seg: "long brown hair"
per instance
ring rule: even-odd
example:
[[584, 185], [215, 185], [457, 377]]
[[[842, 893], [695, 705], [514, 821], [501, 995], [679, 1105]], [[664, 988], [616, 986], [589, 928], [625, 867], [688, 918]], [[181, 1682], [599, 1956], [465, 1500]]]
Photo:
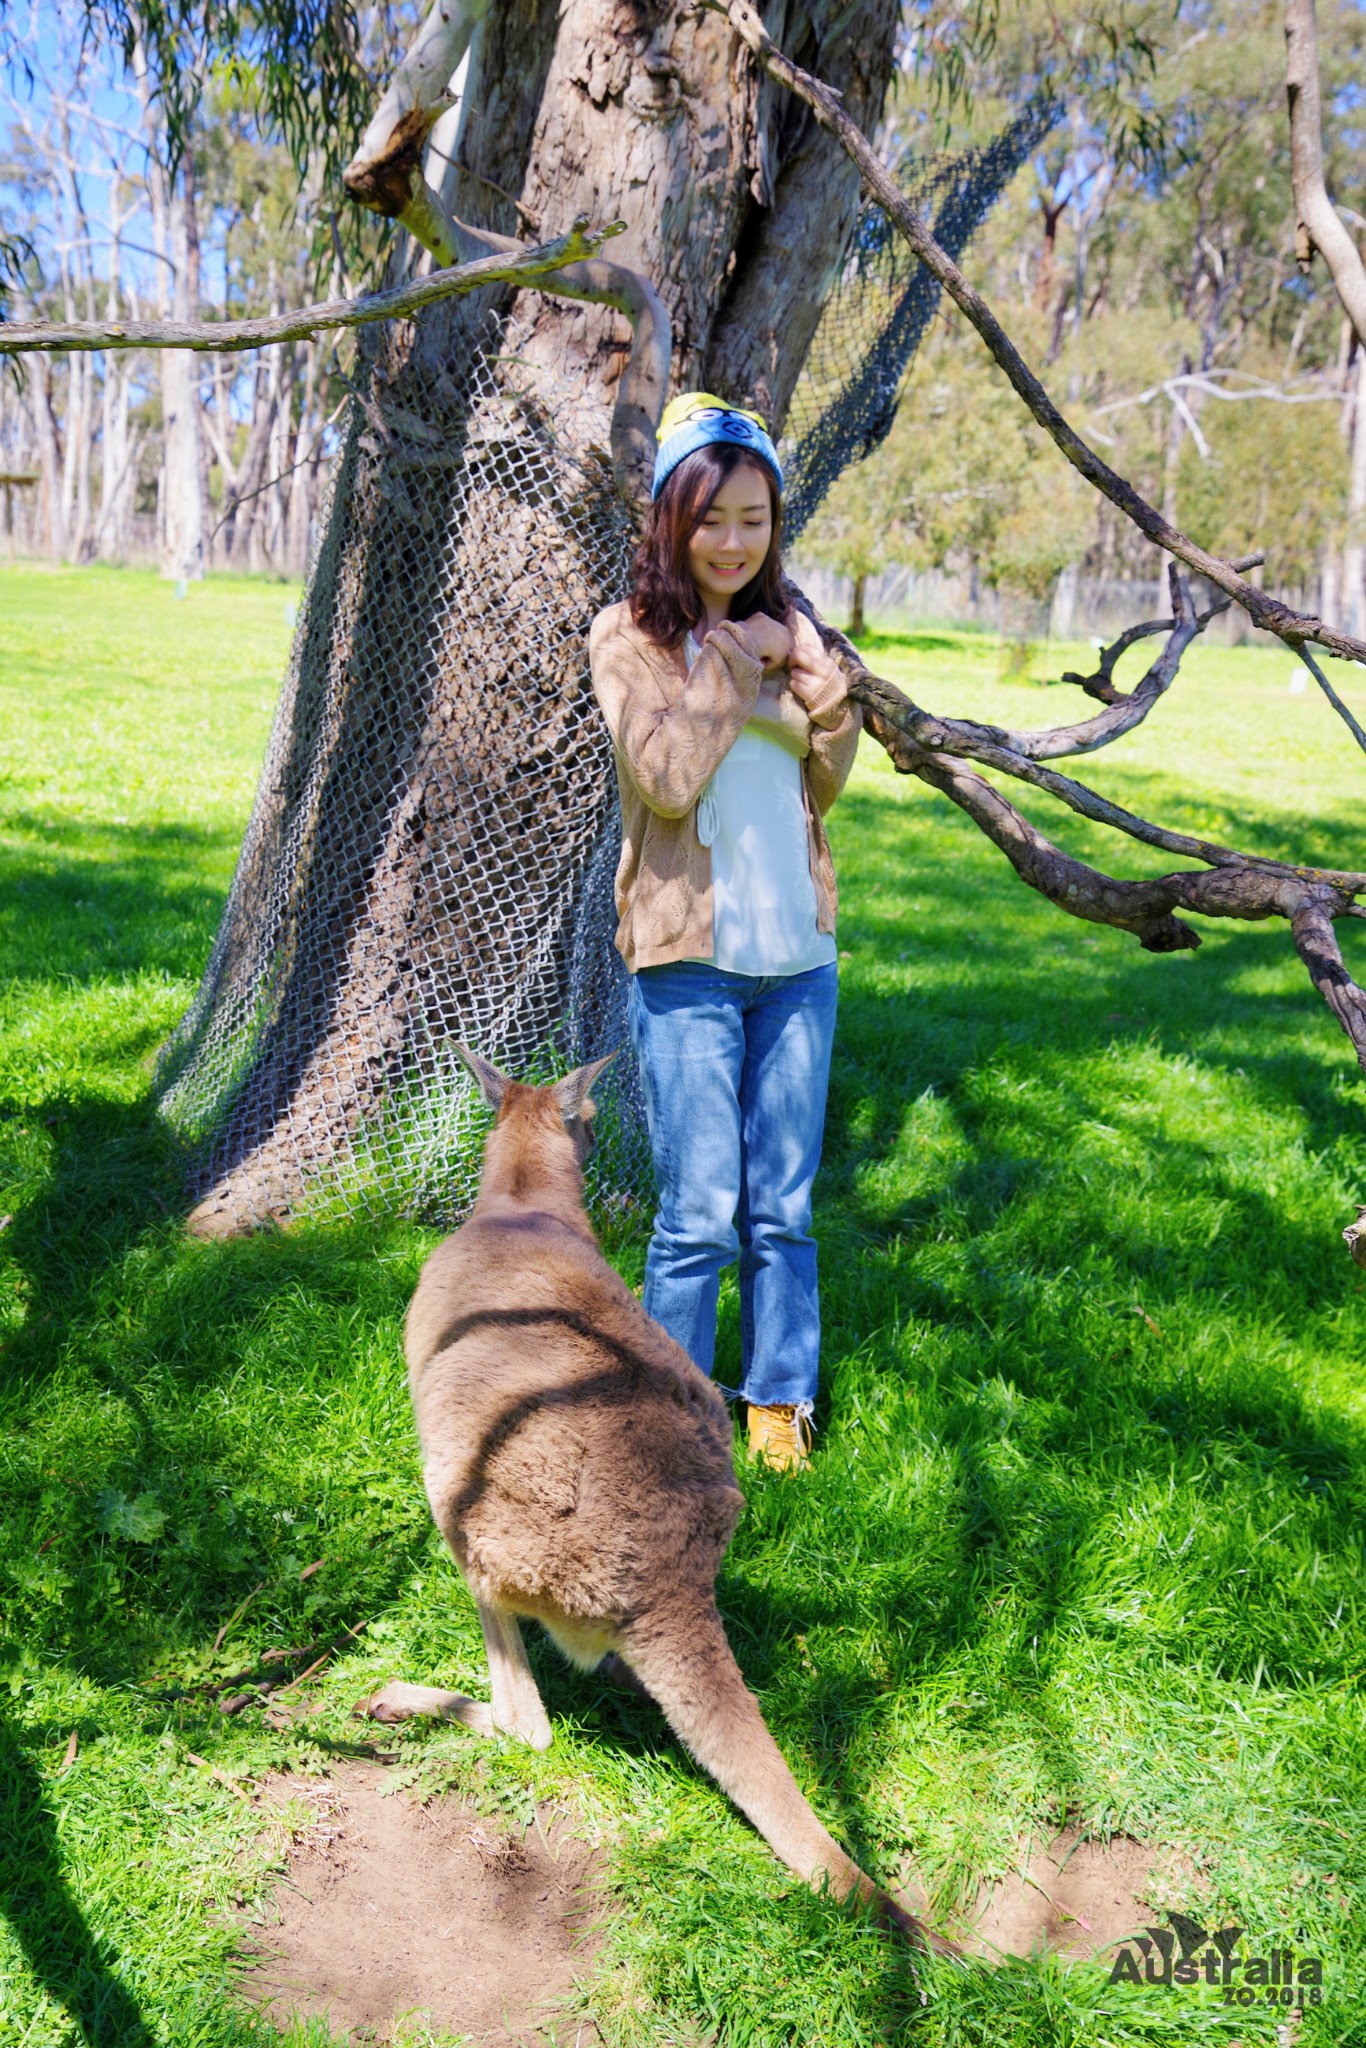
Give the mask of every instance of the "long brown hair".
[[747, 463], [761, 471], [769, 486], [773, 522], [770, 544], [760, 571], [732, 597], [728, 616], [739, 621], [763, 612], [781, 623], [787, 610], [780, 595], [781, 496], [778, 482], [767, 462], [751, 449], [730, 444], [707, 445], [685, 458], [669, 476], [648, 514], [634, 560], [629, 603], [634, 621], [658, 646], [675, 647], [704, 616], [703, 602], [689, 570], [688, 543], [717, 492], [738, 467]]

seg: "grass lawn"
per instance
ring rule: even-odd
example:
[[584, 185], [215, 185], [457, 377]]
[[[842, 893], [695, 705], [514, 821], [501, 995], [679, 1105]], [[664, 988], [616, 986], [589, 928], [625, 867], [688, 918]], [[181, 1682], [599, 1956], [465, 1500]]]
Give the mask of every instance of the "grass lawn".
[[[842, 878], [842, 1009], [819, 1210], [826, 1334], [817, 1459], [808, 1477], [755, 1476], [719, 1592], [738, 1657], [813, 1804], [872, 1870], [915, 1873], [947, 1920], [1063, 1823], [1134, 1837], [1179, 1874], [1166, 1904], [1325, 1959], [1325, 1995], [1295, 2040], [1366, 2041], [1366, 1724], [1364, 1277], [1338, 1237], [1366, 1180], [1366, 1086], [1278, 925], [1206, 927], [1200, 953], [1158, 958], [1038, 901], [953, 809], [866, 749], [832, 826]], [[399, 1325], [431, 1233], [410, 1225], [321, 1227], [218, 1246], [181, 1238], [175, 1166], [147, 1104], [148, 1060], [191, 996], [225, 894], [286, 649], [291, 590], [222, 581], [179, 601], [148, 574], [0, 570], [0, 1610], [0, 2042], [7, 2048], [233, 2048], [283, 2039], [229, 1993], [235, 1939], [222, 1909], [269, 1894], [278, 1838], [237, 1781], [288, 1765], [315, 1772], [356, 1740], [353, 1700], [391, 1675], [482, 1691], [478, 1622], [427, 1522], [403, 1382]], [[1226, 2008], [1217, 1990], [1108, 1987], [1104, 1969], [1022, 1960], [964, 1971], [921, 1967], [793, 1882], [644, 1706], [603, 1692], [533, 1646], [558, 1739], [544, 1758], [447, 1729], [404, 1731], [396, 1774], [524, 1823], [539, 1800], [603, 1843], [615, 1914], [582, 1995], [607, 2039], [625, 2044], [1103, 2044], [1276, 2041], [1272, 2010]], [[1129, 806], [1220, 839], [1335, 865], [1361, 865], [1363, 762], [1317, 695], [1290, 695], [1287, 653], [1197, 648], [1149, 726], [1078, 771]], [[1079, 693], [998, 680], [995, 642], [942, 632], [873, 642], [874, 663], [929, 707], [1033, 726], [1084, 715]], [[309, 1683], [317, 1714], [280, 1733], [191, 1689], [279, 1644], [308, 1643], [365, 1621], [366, 1632]], [[1029, 811], [1072, 850], [1135, 875], [1165, 864], [1032, 800]], [[721, 1368], [739, 1348], [729, 1297]]]

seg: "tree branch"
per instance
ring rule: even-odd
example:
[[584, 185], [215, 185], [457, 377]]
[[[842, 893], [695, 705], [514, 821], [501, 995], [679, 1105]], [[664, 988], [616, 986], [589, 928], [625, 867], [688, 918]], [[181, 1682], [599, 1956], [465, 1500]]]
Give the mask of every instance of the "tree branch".
[[820, 124], [835, 134], [859, 169], [865, 185], [914, 251], [972, 324], [1030, 412], [1070, 463], [1156, 545], [1186, 563], [1237, 602], [1259, 628], [1271, 632], [1297, 651], [1304, 641], [1316, 642], [1343, 659], [1366, 662], [1366, 643], [1338, 631], [1312, 615], [1301, 613], [1246, 581], [1230, 562], [1207, 553], [1172, 524], [1096, 454], [1059, 411], [1041, 382], [1030, 370], [987, 303], [948, 256], [901, 192], [831, 88], [790, 61], [774, 44], [750, 0], [701, 0], [702, 5], [724, 14], [766, 70], [809, 106]]
[[1360, 1066], [1366, 1072], [1366, 993], [1353, 981], [1344, 964], [1333, 927], [1334, 908], [1331, 896], [1314, 890], [1305, 894], [1293, 913], [1291, 927], [1293, 940], [1314, 984], [1355, 1048]]
[[1349, 1037], [1366, 1072], [1366, 996], [1347, 972], [1333, 930], [1333, 919], [1351, 913], [1351, 889], [1366, 889], [1366, 876], [1341, 877], [1347, 888], [1337, 887], [1330, 873], [1234, 855], [1226, 865], [1134, 882], [1114, 878], [1068, 856], [1036, 829], [992, 784], [951, 756], [931, 754], [913, 742], [853, 683], [849, 695], [865, 705], [865, 724], [888, 752], [899, 772], [914, 774], [952, 800], [1007, 857], [1023, 881], [1072, 916], [1132, 932], [1146, 950], [1165, 952], [1199, 947], [1200, 937], [1175, 912], [1258, 921], [1275, 915], [1289, 918], [1295, 943], [1315, 985]]
[[[1128, 628], [1100, 652], [1096, 671], [1088, 677], [1068, 670], [1061, 675], [1061, 681], [1079, 686], [1088, 696], [1105, 705], [1116, 705], [1126, 700], [1113, 681], [1114, 670], [1119, 660], [1129, 648], [1145, 638], [1171, 631], [1175, 623], [1176, 603], [1173, 598], [1173, 619], [1142, 622]], [[1229, 609], [1231, 600], [1224, 599], [1197, 616], [1197, 629], [1201, 630], [1214, 618]], [[1234, 560], [1233, 566], [1240, 572], [1261, 565], [1265, 558], [1260, 553]], [[1141, 682], [1131, 695], [1144, 688]]]
[[[1096, 751], [1138, 726], [1171, 685], [1187, 647], [1213, 616], [1227, 608], [1227, 602], [1197, 615], [1187, 586], [1173, 563], [1168, 567], [1174, 617], [1169, 621], [1149, 623], [1133, 629], [1103, 655], [1097, 678], [1077, 679], [1085, 689], [1105, 675], [1105, 709], [1090, 720], [1037, 732], [1015, 732], [966, 721], [943, 721], [946, 730], [970, 739], [983, 738], [1008, 747], [1014, 754], [1036, 760]], [[1130, 644], [1153, 631], [1166, 631], [1169, 636], [1165, 648], [1132, 691], [1126, 694], [1116, 690], [1109, 676], [1126, 640]]]
[[1301, 645], [1297, 651], [1315, 679], [1329, 702], [1346, 724], [1360, 747], [1366, 752], [1366, 732], [1334, 689], [1327, 677], [1305, 647]]
[[1327, 194], [1323, 174], [1320, 89], [1314, 0], [1285, 0], [1285, 30], [1287, 49], [1286, 75], [1291, 145], [1291, 179], [1297, 215], [1296, 257], [1302, 271], [1309, 271], [1315, 248], [1324, 256], [1338, 297], [1362, 347], [1366, 347], [1366, 268], [1354, 243]]
[[[914, 774], [954, 802], [1004, 854], [1025, 883], [1072, 916], [1132, 932], [1147, 950], [1166, 952], [1199, 947], [1200, 935], [1174, 914], [1178, 911], [1244, 920], [1287, 917], [1312, 979], [1351, 1038], [1366, 1072], [1366, 996], [1350, 978], [1332, 932], [1333, 919], [1364, 914], [1353, 898], [1366, 893], [1366, 872], [1330, 870], [1282, 862], [1158, 827], [1012, 748], [1008, 732], [927, 714], [887, 680], [870, 674], [852, 641], [821, 619], [797, 587], [788, 583], [784, 597], [808, 616], [845, 674], [849, 697], [862, 707], [865, 729], [886, 750], [898, 772]], [[963, 759], [965, 755], [1042, 790], [1080, 814], [1152, 846], [1207, 863], [1205, 867], [1138, 882], [1111, 877], [1064, 853]], [[1172, 565], [1174, 610], [1191, 612], [1190, 600]]]
[[422, 147], [440, 115], [454, 104], [448, 89], [477, 25], [487, 11], [488, 0], [437, 0], [394, 72], [342, 177], [349, 196], [375, 211], [399, 218], [410, 195], [410, 168], [415, 162], [420, 174]]
[[1013, 745], [1014, 735], [968, 721], [939, 718], [915, 705], [896, 686], [866, 670], [851, 642], [823, 625], [822, 636], [842, 657], [850, 697], [879, 721], [874, 729], [900, 769], [904, 761], [887, 736], [895, 734], [919, 756], [951, 755], [971, 759], [1044, 791], [1084, 816], [1148, 845], [1228, 871], [1250, 870], [1275, 882], [1295, 887], [1331, 887], [1350, 896], [1366, 892], [1366, 871], [1338, 871], [1298, 865], [1235, 849], [1156, 825], [1116, 804], [1080, 782], [1045, 767]]
[[275, 316], [236, 322], [0, 323], [0, 354], [141, 348], [180, 349], [211, 353], [235, 352], [274, 343], [311, 339], [319, 330], [357, 327], [374, 321], [407, 317], [438, 301], [497, 283], [536, 285], [547, 276], [595, 257], [603, 242], [619, 229], [615, 224], [592, 230], [580, 219], [566, 236], [532, 249], [510, 242], [507, 249], [433, 273], [409, 284], [354, 299], [325, 302]]

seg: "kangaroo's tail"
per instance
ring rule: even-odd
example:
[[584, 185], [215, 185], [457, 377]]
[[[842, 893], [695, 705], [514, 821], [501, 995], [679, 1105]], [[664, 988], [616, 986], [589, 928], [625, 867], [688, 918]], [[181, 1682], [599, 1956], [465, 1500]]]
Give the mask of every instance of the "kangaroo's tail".
[[883, 1892], [835, 1842], [806, 1800], [764, 1722], [757, 1702], [745, 1685], [714, 1603], [642, 1617], [623, 1632], [620, 1651], [695, 1758], [717, 1781], [789, 1868], [815, 1887], [825, 1880], [836, 1899], [853, 1897], [869, 1906], [879, 1919], [926, 1947], [952, 1954], [959, 1953]]

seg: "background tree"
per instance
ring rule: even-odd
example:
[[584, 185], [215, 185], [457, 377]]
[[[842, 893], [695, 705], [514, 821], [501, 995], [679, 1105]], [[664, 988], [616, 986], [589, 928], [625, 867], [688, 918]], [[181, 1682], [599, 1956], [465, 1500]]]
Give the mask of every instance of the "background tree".
[[[1025, 3], [1000, 12], [994, 43], [969, 47], [962, 66], [975, 94], [971, 111], [936, 112], [935, 77], [901, 81], [894, 118], [901, 135], [974, 134], [1045, 79], [1060, 96], [1060, 120], [975, 242], [970, 272], [1115, 466], [1178, 524], [1220, 534], [1234, 554], [1250, 552], [1254, 527], [1267, 551], [1266, 577], [1359, 632], [1362, 563], [1347, 532], [1352, 477], [1366, 495], [1366, 444], [1357, 437], [1360, 356], [1328, 276], [1299, 270], [1284, 93], [1284, 26], [1279, 5], [1126, 9], [1130, 30], [1152, 57], [1139, 95], [1140, 115], [1112, 108], [1113, 85], [1105, 68], [1077, 60], [1060, 70], [1056, 53], [1091, 20], [1084, 9], [1036, 9]], [[1004, 519], [1024, 542], [1048, 541], [1028, 566], [1038, 590], [1052, 544], [1069, 579], [1151, 579], [1155, 564], [1145, 539], [1105, 500], [1070, 498], [1066, 465], [1045, 445], [1036, 464], [1022, 464], [1017, 408], [967, 323], [947, 312], [912, 364], [896, 433], [915, 445], [918, 459], [892, 467], [923, 479], [921, 515], [895, 531], [886, 561], [971, 569], [978, 583], [1011, 589], [1026, 565], [1001, 553]], [[1353, 99], [1363, 54], [1360, 11], [1337, 3], [1323, 9], [1323, 98], [1327, 175], [1345, 212], [1366, 214]], [[841, 516], [866, 485], [856, 470], [837, 487], [827, 516]], [[948, 397], [952, 437], [940, 429], [935, 390]], [[961, 468], [964, 476], [929, 482], [937, 467]], [[931, 495], [948, 516], [927, 518]]]
[[1060, 572], [1083, 554], [1095, 516], [1086, 494], [979, 348], [966, 347], [962, 322], [941, 320], [915, 358], [893, 428], [879, 450], [838, 479], [801, 541], [801, 555], [855, 578], [856, 632], [862, 630], [862, 580], [895, 565], [960, 572], [1034, 608], [1049, 597]]

